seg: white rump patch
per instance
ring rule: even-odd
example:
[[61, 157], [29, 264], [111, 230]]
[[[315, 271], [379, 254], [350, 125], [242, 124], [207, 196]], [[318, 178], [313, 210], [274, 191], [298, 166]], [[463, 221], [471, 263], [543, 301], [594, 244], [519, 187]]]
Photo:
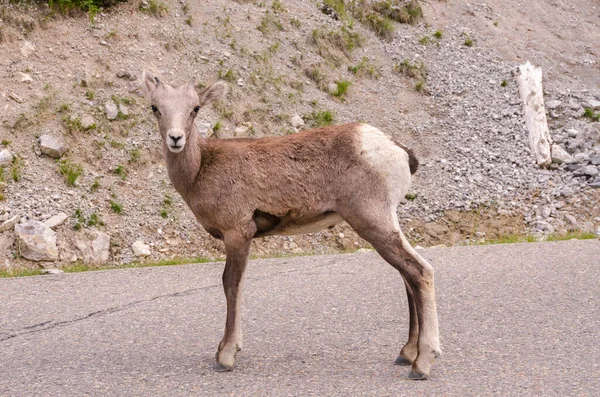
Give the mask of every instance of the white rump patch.
[[409, 166], [409, 157], [407, 152], [403, 149], [395, 144], [392, 139], [376, 128], [367, 124], [361, 124], [359, 127], [359, 132], [361, 152], [360, 154], [372, 167], [375, 172], [382, 175], [391, 199], [394, 210], [408, 190], [412, 179]]

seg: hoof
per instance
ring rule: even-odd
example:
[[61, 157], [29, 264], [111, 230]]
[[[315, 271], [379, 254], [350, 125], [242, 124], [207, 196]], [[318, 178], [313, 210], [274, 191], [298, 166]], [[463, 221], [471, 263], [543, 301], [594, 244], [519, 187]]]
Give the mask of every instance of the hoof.
[[428, 375], [417, 372], [411, 370], [408, 376], [408, 379], [415, 380], [424, 380], [428, 379]]
[[404, 366], [408, 366], [412, 365], [412, 361], [409, 360], [401, 356], [398, 356], [395, 361], [395, 365]]
[[228, 366], [221, 364], [218, 363], [214, 365], [213, 368], [216, 372], [230, 372], [233, 370], [233, 366]]

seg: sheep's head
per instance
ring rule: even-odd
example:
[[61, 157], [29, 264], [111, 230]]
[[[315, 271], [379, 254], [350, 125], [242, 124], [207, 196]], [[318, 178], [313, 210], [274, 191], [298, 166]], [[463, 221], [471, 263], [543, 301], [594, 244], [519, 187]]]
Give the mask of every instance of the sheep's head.
[[222, 97], [226, 92], [227, 85], [223, 82], [217, 82], [198, 93], [195, 88], [193, 81], [175, 88], [162, 82], [157, 78], [144, 71], [142, 75], [142, 87], [150, 100], [152, 112], [157, 119], [161, 135], [164, 143], [171, 152], [178, 153], [182, 151], [193, 130], [193, 122], [200, 109], [207, 104]]

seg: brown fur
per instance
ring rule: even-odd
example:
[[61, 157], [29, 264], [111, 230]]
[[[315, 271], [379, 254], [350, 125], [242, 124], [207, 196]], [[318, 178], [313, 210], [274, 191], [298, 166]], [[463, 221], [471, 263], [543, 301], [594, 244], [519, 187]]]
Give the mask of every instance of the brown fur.
[[[169, 177], [198, 220], [211, 235], [224, 241], [227, 257], [223, 278], [224, 289], [227, 301], [227, 318], [225, 332], [217, 353], [217, 370], [231, 370], [242, 341], [239, 309], [244, 272], [252, 239], [259, 236], [299, 233], [331, 226], [344, 219], [383, 256], [404, 278], [409, 299], [410, 327], [409, 340], [401, 351], [397, 362], [413, 363], [410, 378], [426, 379], [434, 359], [440, 354], [432, 267], [414, 251], [400, 230], [395, 209], [401, 195], [408, 186], [396, 186], [400, 183], [408, 184], [419, 164], [411, 150], [397, 143], [406, 153], [387, 146], [388, 139], [379, 131], [367, 125], [352, 124], [314, 129], [288, 136], [257, 139], [202, 140], [193, 128], [194, 108], [203, 105], [222, 94], [223, 89], [218, 83], [196, 95], [191, 84], [176, 89], [156, 82], [146, 75], [143, 79], [156, 111], [163, 144]], [[177, 141], [185, 142], [185, 146], [177, 146]], [[402, 181], [390, 180], [399, 177]]]

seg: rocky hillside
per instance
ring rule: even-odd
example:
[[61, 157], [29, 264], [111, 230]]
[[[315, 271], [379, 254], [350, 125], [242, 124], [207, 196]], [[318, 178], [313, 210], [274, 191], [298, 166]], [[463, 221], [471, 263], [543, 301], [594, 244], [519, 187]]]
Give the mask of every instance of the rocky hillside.
[[[600, 32], [597, 5], [590, 13], [588, 1], [530, 1], [516, 13], [513, 6], [451, 1], [406, 2], [280, 1], [127, 1], [95, 14], [64, 15], [39, 3], [16, 5], [0, 0], [0, 167], [0, 267], [64, 266], [74, 262], [123, 264], [142, 258], [153, 260], [176, 257], [221, 257], [222, 245], [201, 229], [170, 184], [163, 161], [159, 135], [147, 101], [138, 91], [139, 75], [146, 68], [174, 85], [194, 79], [199, 88], [221, 78], [232, 87], [226, 99], [201, 111], [196, 124], [199, 134], [216, 139], [292, 134], [307, 127], [354, 121], [368, 122], [413, 147], [422, 163], [418, 177], [399, 213], [411, 241], [423, 245], [471, 242], [517, 234], [552, 235], [574, 230], [600, 234], [600, 76], [597, 41]], [[529, 148], [516, 81], [517, 66], [527, 59], [544, 69], [547, 108], [553, 140], [565, 151], [548, 170], [537, 168]], [[348, 227], [341, 225], [318, 234], [255, 240], [252, 253], [259, 255], [356, 250], [365, 244]]]

